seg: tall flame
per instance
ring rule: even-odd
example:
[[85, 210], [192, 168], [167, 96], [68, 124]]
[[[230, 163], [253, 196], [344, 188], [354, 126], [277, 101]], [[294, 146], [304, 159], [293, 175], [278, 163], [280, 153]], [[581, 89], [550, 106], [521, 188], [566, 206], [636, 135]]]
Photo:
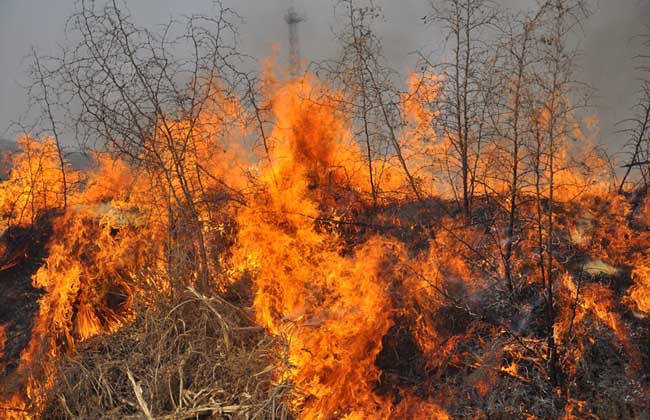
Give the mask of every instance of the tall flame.
[[[398, 132], [405, 162], [416, 182], [410, 183], [390, 149], [383, 158], [381, 176], [373, 181], [382, 193], [374, 204], [366, 155], [355, 138], [350, 117], [341, 105], [347, 97], [311, 75], [281, 83], [268, 69], [263, 91], [272, 122], [264, 156], [255, 155], [242, 145], [253, 136], [244, 106], [215, 89], [200, 116], [190, 121], [180, 116], [166, 116], [153, 131], [150, 145], [139, 157], [142, 168], [98, 153], [93, 167], [83, 172], [60, 166], [53, 141], [21, 137], [9, 179], [0, 185], [0, 208], [6, 228], [35, 226], [47, 219], [52, 223], [46, 258], [30, 280], [42, 292], [28, 345], [22, 351], [17, 369], [8, 374], [17, 387], [2, 387], [0, 406], [12, 409], [1, 414], [8, 419], [39, 418], [56, 380], [56, 360], [93, 336], [115, 332], [134, 318], [135, 302], [154, 307], [156, 299], [146, 294], [146, 282], [156, 282], [157, 291], [165, 296], [199, 281], [195, 268], [203, 250], [212, 287], [219, 293], [250, 279], [254, 319], [270, 334], [286, 338], [286, 364], [277, 367], [276, 380], [292, 382], [296, 392], [291, 407], [303, 419], [451, 419], [446, 409], [457, 398], [485, 398], [501, 376], [530, 385], [529, 371], [543, 371], [545, 343], [538, 337], [521, 335], [543, 303], [541, 296], [530, 306], [490, 302], [502, 312], [522, 314], [509, 325], [476, 316], [491, 294], [502, 293], [496, 255], [502, 245], [499, 221], [455, 228], [453, 215], [424, 208], [422, 201], [453, 197], [453, 188], [438, 176], [444, 168], [432, 156], [446, 155], [453, 147], [452, 138], [437, 138], [433, 125], [437, 116], [421, 104], [435, 101], [441, 79], [433, 74], [409, 78], [410, 93], [401, 98], [406, 125]], [[633, 232], [630, 220], [650, 226], [648, 201], [634, 213], [626, 199], [609, 197], [608, 183], [570, 167], [569, 149], [558, 150], [558, 209], [552, 220], [572, 234], [558, 239], [560, 245], [596, 258], [604, 266], [631, 268], [634, 282], [625, 299], [635, 310], [650, 315], [650, 265], [647, 252], [647, 234]], [[626, 373], [632, 377], [642, 358], [612, 289], [595, 281], [584, 285], [563, 265], [557, 281], [560, 302], [554, 332], [556, 340], [574, 352], [563, 355], [574, 374], [579, 365], [568, 357], [581, 358], [587, 341], [571, 348], [572, 331], [594, 322], [612, 332], [630, 360]], [[529, 229], [518, 238], [523, 245], [515, 251], [518, 293], [538, 294], [540, 250], [535, 248], [536, 230]], [[401, 346], [411, 352], [420, 383], [409, 382], [386, 366]], [[454, 391], [441, 378], [448, 367], [467, 373], [468, 382]], [[497, 194], [508, 190], [502, 176], [486, 176], [485, 189]], [[587, 410], [582, 402], [567, 397], [566, 414]], [[477, 162], [477, 171], [490, 175], [495, 159]], [[421, 190], [422, 200], [417, 205], [408, 201], [413, 186]], [[7, 326], [0, 325], [0, 360], [3, 354]], [[522, 213], [534, 213], [532, 200], [521, 200]], [[366, 217], [366, 211], [377, 204], [388, 210]], [[21, 262], [14, 258], [0, 267], [0, 273]], [[532, 194], [532, 180], [528, 180], [520, 195]], [[493, 228], [496, 247], [484, 233]], [[572, 201], [587, 187], [591, 195]], [[62, 204], [64, 190], [68, 195], [65, 210]], [[573, 135], [588, 137], [575, 127]]]

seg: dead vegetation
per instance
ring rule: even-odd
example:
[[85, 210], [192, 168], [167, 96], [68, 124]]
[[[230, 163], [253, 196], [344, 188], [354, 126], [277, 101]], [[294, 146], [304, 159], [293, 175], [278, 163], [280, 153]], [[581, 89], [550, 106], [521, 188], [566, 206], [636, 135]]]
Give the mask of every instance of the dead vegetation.
[[[21, 136], [7, 179], [0, 183], [0, 220], [7, 228], [0, 254], [0, 287], [37, 294], [4, 300], [25, 306], [28, 324], [0, 309], [0, 329], [4, 338], [0, 413], [11, 419], [303, 419], [307, 420], [496, 419], [643, 419], [649, 417], [650, 367], [649, 342], [650, 198], [632, 173], [620, 184], [612, 175], [607, 158], [592, 146], [594, 122], [581, 117], [583, 87], [572, 48], [573, 31], [588, 17], [586, 0], [547, 0], [522, 13], [507, 12], [488, 0], [437, 0], [426, 21], [442, 21], [453, 51], [449, 64], [421, 61], [402, 86], [383, 58], [381, 40], [374, 32], [382, 11], [364, 0], [338, 1], [340, 59], [319, 64], [319, 71], [289, 76], [267, 64], [259, 71], [241, 72], [248, 58], [238, 51], [237, 14], [216, 1], [213, 15], [188, 16], [156, 30], [139, 27], [118, 0], [101, 3], [81, 1], [66, 28], [73, 43], [59, 57], [35, 58], [33, 94], [43, 107], [51, 136]], [[96, 144], [92, 165], [76, 169], [65, 160], [57, 123], [72, 126], [79, 142]], [[47, 236], [32, 250], [25, 238], [37, 238], [52, 214]]]
[[136, 319], [116, 333], [95, 338], [79, 348], [78, 352], [63, 359], [43, 418], [90, 419], [222, 419], [289, 419], [290, 384], [277, 379], [278, 366], [283, 364], [281, 340], [267, 336], [260, 328], [253, 324], [237, 309], [217, 298], [208, 298], [191, 289], [176, 301], [170, 301], [152, 310], [137, 311]]

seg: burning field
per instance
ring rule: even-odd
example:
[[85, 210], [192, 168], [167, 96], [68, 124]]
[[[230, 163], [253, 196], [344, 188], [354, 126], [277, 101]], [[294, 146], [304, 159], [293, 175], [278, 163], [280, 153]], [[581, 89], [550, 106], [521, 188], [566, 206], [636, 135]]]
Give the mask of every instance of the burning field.
[[[352, 0], [339, 2], [341, 57], [302, 70], [296, 61], [287, 70], [268, 58], [253, 72], [240, 71], [233, 12], [217, 4], [214, 16], [194, 16], [159, 33], [135, 26], [125, 8], [112, 1], [103, 6], [81, 2], [67, 25], [79, 43], [50, 61], [34, 59], [35, 86], [50, 124], [46, 136], [20, 135], [0, 182], [0, 419], [315, 419], [650, 419], [650, 243], [649, 112], [642, 112], [630, 129], [630, 161], [614, 163], [597, 148], [598, 123], [577, 104], [580, 86], [567, 40], [584, 10], [584, 1], [572, 0], [543, 1], [537, 9], [510, 17], [511, 26], [496, 30], [492, 19], [505, 19], [489, 2], [441, 1], [434, 15], [450, 32], [456, 49], [447, 65], [424, 62], [400, 83], [382, 60], [380, 40], [372, 33], [379, 9]], [[88, 165], [72, 165], [61, 143], [67, 132], [90, 145]], [[484, 25], [492, 43], [488, 50], [470, 41]], [[189, 59], [171, 54], [190, 50]]]

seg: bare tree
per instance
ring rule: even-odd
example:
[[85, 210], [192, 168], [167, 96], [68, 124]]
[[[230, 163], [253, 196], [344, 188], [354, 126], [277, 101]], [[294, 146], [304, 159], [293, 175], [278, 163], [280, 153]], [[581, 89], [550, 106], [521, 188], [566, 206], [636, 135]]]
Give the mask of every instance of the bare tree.
[[489, 61], [487, 40], [490, 38], [488, 32], [498, 15], [498, 8], [489, 0], [442, 0], [432, 2], [432, 13], [427, 17], [429, 21], [441, 23], [445, 31], [452, 50], [450, 60], [439, 65], [429, 65], [435, 69], [440, 69], [445, 81], [441, 103], [440, 124], [444, 135], [452, 141], [461, 181], [461, 196], [459, 200], [467, 222], [471, 219], [473, 199], [478, 175], [476, 172], [481, 155], [481, 149], [487, 140], [488, 134], [486, 130], [487, 112], [491, 90], [488, 81], [491, 73], [485, 69]]
[[[374, 205], [377, 205], [378, 193], [378, 186], [375, 180], [376, 167], [373, 167], [373, 162], [377, 154], [377, 144], [380, 140], [376, 120], [372, 118], [375, 108], [369, 86], [371, 82], [368, 72], [367, 64], [369, 60], [376, 62], [373, 58], [381, 47], [367, 22], [373, 19], [379, 15], [379, 9], [370, 6], [361, 8], [356, 6], [354, 0], [342, 0], [335, 6], [340, 9], [344, 9], [345, 17], [344, 29], [338, 34], [338, 39], [342, 49], [340, 57], [331, 68], [330, 75], [337, 82], [343, 86], [350, 99], [350, 113], [358, 122], [360, 129], [358, 134], [363, 140], [365, 148], [371, 192]], [[374, 68], [375, 73], [379, 70]]]
[[[49, 70], [44, 68], [36, 51], [33, 48], [32, 53], [33, 62], [31, 70], [34, 83], [29, 89], [31, 98], [42, 105], [42, 110], [48, 121], [52, 135], [54, 139], [61, 172], [63, 196], [63, 211], [67, 207], [68, 185], [66, 163], [64, 156], [63, 147], [57, 127], [57, 122], [55, 118], [53, 109], [56, 104], [52, 95], [52, 88], [48, 83]], [[40, 95], [35, 92], [40, 91]]]
[[[646, 192], [650, 192], [650, 80], [642, 79], [638, 94], [638, 101], [633, 110], [635, 115], [628, 119], [624, 120], [620, 123], [626, 126], [623, 130], [629, 137], [627, 147], [631, 150], [628, 162], [624, 165], [625, 171], [619, 186], [619, 193], [623, 193], [625, 189], [625, 185], [634, 169], [638, 169], [640, 173], [642, 185]], [[639, 68], [642, 72], [646, 73], [650, 72], [650, 65], [644, 62], [650, 57], [647, 53], [636, 56], [643, 61]], [[650, 40], [647, 35], [643, 45], [646, 49], [650, 48]]]
[[[505, 231], [505, 239], [500, 249], [505, 280], [511, 294], [515, 289], [512, 257], [516, 246], [520, 240], [520, 231], [519, 209], [521, 196], [528, 185], [527, 175], [531, 169], [525, 165], [528, 158], [526, 151], [532, 140], [532, 131], [530, 122], [526, 117], [531, 114], [532, 97], [535, 93], [532, 87], [534, 83], [535, 47], [536, 39], [540, 26], [543, 8], [534, 13], [516, 14], [500, 19], [502, 31], [501, 40], [497, 43], [498, 53], [496, 71], [500, 79], [495, 85], [497, 93], [494, 97], [496, 106], [490, 111], [491, 125], [497, 137], [501, 156], [498, 173], [509, 173], [509, 177], [496, 179], [505, 183], [507, 190], [501, 206], [507, 215]], [[494, 196], [499, 197], [501, 191], [494, 191]]]
[[558, 363], [558, 350], [554, 335], [555, 323], [554, 283], [557, 271], [556, 248], [559, 238], [555, 225], [556, 200], [555, 196], [556, 182], [555, 176], [558, 170], [557, 156], [572, 137], [572, 126], [571, 122], [576, 110], [575, 100], [579, 85], [574, 78], [577, 52], [571, 49], [568, 44], [568, 38], [588, 13], [586, 2], [582, 0], [549, 0], [541, 5], [542, 21], [543, 29], [537, 43], [538, 63], [536, 67], [536, 88], [538, 89], [536, 110], [530, 116], [533, 122], [535, 138], [532, 155], [535, 180], [537, 211], [538, 245], [540, 274], [544, 290], [547, 334], [547, 358], [548, 372], [551, 383], [557, 386], [560, 382], [560, 369]]
[[187, 238], [177, 238], [179, 244], [192, 243], [198, 283], [202, 289], [207, 288], [210, 262], [204, 234], [204, 222], [201, 217], [201, 208], [204, 204], [204, 179], [212, 174], [197, 161], [195, 138], [207, 130], [201, 117], [207, 112], [218, 115], [221, 125], [234, 124], [235, 116], [229, 115], [227, 103], [237, 95], [237, 88], [242, 82], [242, 74], [235, 69], [242, 57], [237, 51], [237, 30], [232, 22], [239, 17], [219, 2], [214, 3], [214, 16], [192, 15], [181, 21], [170, 20], [158, 33], [133, 24], [127, 6], [112, 0], [101, 6], [90, 0], [81, 0], [66, 26], [68, 37], [79, 41], [74, 47], [64, 49], [59, 57], [49, 57], [49, 74], [42, 73], [41, 61], [36, 57], [36, 70], [43, 87], [57, 86], [57, 94], [79, 143], [92, 143], [107, 151], [129, 160], [143, 170], [158, 174], [165, 180], [168, 199], [168, 228], [176, 232], [169, 237], [174, 238], [182, 224], [188, 229]]
[[382, 44], [373, 29], [374, 21], [381, 16], [381, 9], [371, 1], [364, 3], [354, 0], [340, 0], [336, 6], [338, 10], [343, 10], [342, 30], [337, 34], [342, 53], [338, 59], [324, 62], [320, 67], [327, 73], [329, 78], [346, 92], [349, 103], [345, 104], [357, 124], [359, 137], [363, 139], [373, 202], [376, 204], [381, 190], [381, 173], [387, 154], [393, 154], [398, 160], [412, 192], [418, 200], [422, 199], [417, 183], [408, 166], [402, 150], [398, 135], [403, 123], [400, 111], [400, 93], [392, 81], [394, 74], [384, 60]]

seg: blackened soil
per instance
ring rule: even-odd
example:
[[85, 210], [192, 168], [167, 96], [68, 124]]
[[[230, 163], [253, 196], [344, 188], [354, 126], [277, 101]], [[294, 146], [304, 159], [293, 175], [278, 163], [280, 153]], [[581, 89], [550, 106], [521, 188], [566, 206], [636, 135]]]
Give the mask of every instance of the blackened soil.
[[32, 286], [32, 277], [41, 265], [47, 253], [46, 245], [51, 232], [50, 216], [41, 217], [31, 228], [13, 227], [5, 231], [0, 238], [0, 324], [5, 327], [6, 340], [3, 356], [0, 360], [0, 384], [17, 368], [21, 352], [28, 345], [31, 335], [34, 319], [39, 307], [38, 301], [44, 292]]

